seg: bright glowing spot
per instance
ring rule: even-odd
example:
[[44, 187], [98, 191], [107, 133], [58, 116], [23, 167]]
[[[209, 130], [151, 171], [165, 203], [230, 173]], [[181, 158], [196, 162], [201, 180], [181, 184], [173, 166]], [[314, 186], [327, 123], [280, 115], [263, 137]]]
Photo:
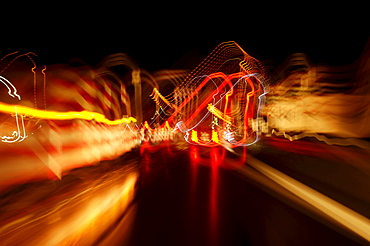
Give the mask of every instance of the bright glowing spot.
[[197, 131], [193, 130], [192, 129], [191, 139], [192, 141], [198, 143], [199, 142], [197, 134]]
[[217, 132], [214, 130], [212, 130], [212, 141], [216, 143], [219, 143], [219, 140]]
[[149, 129], [147, 130], [152, 130], [152, 129], [149, 125], [147, 121], [145, 121], [144, 124], [144, 128]]
[[171, 129], [170, 128], [168, 121], [165, 122], [165, 126], [167, 129]]

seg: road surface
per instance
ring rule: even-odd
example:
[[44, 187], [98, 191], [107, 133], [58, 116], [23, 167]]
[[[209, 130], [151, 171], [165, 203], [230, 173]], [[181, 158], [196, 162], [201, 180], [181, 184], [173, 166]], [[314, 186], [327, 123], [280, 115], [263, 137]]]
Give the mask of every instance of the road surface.
[[369, 245], [370, 196], [368, 192], [370, 169], [367, 163], [369, 153], [362, 148], [332, 146], [310, 139], [291, 141], [280, 138], [267, 138], [248, 148], [237, 148], [231, 151], [221, 147], [209, 148], [190, 145], [186, 143], [172, 143], [166, 142], [159, 144], [144, 143], [141, 147], [114, 161], [103, 162], [99, 165], [72, 170], [60, 181], [48, 181], [22, 185], [2, 193], [0, 225], [0, 241], [5, 245], [169, 245], [344, 245]]
[[[370, 184], [368, 173], [369, 168], [358, 160], [366, 161], [366, 153], [360, 149], [348, 147], [336, 147], [317, 142], [307, 141], [292, 142], [281, 139], [265, 139], [253, 147], [235, 150], [237, 156], [222, 148], [210, 148], [191, 146], [180, 151], [172, 146], [143, 146], [141, 150], [141, 164], [137, 197], [137, 213], [131, 238], [130, 245], [355, 245], [368, 243], [363, 238], [335, 220], [337, 215], [327, 214], [319, 209], [323, 200], [318, 201], [319, 205], [309, 202], [293, 191], [283, 188], [279, 182], [272, 181], [258, 165], [266, 165], [280, 173], [289, 175], [302, 185], [307, 185], [325, 197], [330, 197], [369, 218], [370, 197], [367, 191]], [[357, 159], [350, 164], [345, 161], [352, 158], [356, 151]]]

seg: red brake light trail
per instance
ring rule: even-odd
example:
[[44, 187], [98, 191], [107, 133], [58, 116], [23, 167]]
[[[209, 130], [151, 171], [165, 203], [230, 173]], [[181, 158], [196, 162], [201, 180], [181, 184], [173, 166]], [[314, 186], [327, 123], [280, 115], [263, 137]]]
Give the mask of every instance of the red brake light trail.
[[[264, 97], [268, 90], [266, 82], [269, 78], [268, 72], [260, 62], [246, 53], [234, 42], [225, 42], [216, 47], [207, 58], [196, 67], [181, 84], [176, 87], [172, 94], [165, 97], [161, 95], [157, 89], [153, 89], [153, 97], [165, 115], [169, 115], [168, 120], [175, 128], [185, 133], [185, 141], [210, 147], [219, 145], [236, 146], [246, 146], [255, 143], [260, 137], [258, 117], [260, 117], [260, 111], [264, 104]], [[197, 139], [194, 131], [198, 132]], [[157, 112], [158, 116], [162, 112]]]

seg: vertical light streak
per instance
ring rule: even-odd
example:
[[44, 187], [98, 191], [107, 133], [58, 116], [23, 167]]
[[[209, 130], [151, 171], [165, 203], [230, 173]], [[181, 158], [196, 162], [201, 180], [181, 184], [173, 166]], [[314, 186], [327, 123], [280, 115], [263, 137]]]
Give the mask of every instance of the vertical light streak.
[[[251, 91], [247, 93], [246, 100], [246, 104], [244, 108], [244, 112], [243, 117], [244, 118], [243, 123], [243, 136], [241, 140], [232, 142], [233, 145], [238, 146], [245, 144], [245, 143], [250, 136], [249, 135], [247, 132], [248, 126], [249, 128], [248, 124], [249, 118], [253, 117], [253, 111], [254, 107], [249, 107], [250, 98], [255, 96], [255, 95], [259, 90], [256, 91], [252, 81], [250, 81], [249, 76], [243, 76], [238, 80], [237, 84], [239, 84], [239, 81], [246, 79], [246, 80], [248, 84], [251, 88]], [[252, 111], [251, 115], [252, 116], [248, 117], [248, 112], [251, 111]], [[234, 87], [236, 85], [235, 83]]]
[[130, 98], [126, 90], [126, 86], [121, 82], [120, 84], [120, 88], [121, 102], [122, 103], [124, 104], [126, 109], [126, 113], [127, 115], [131, 115], [131, 105]]
[[27, 55], [31, 60], [34, 66], [33, 66], [31, 70], [33, 74], [33, 80], [34, 92], [33, 90], [34, 94], [34, 106], [37, 110], [37, 76], [35, 71], [36, 67], [36, 65], [34, 61], [28, 56], [30, 55]]
[[47, 109], [46, 100], [46, 74], [45, 72], [47, 68], [46, 65], [45, 65], [43, 69], [41, 71], [43, 75], [43, 97], [44, 107], [45, 111]]
[[[13, 131], [12, 136], [1, 136], [2, 142], [9, 143], [22, 142], [27, 136], [24, 124], [23, 115], [19, 116], [22, 118], [19, 120], [18, 115], [17, 106], [14, 106], [15, 118], [17, 131]], [[20, 125], [21, 123], [21, 127]]]
[[220, 143], [218, 136], [218, 133], [214, 130], [212, 130], [212, 141], [218, 144]]
[[199, 143], [198, 136], [198, 134], [196, 130], [192, 130], [191, 133], [191, 140], [196, 143]]
[[138, 120], [138, 122], [142, 122], [142, 89], [141, 84], [140, 69], [137, 69], [132, 71], [132, 84], [134, 85], [135, 91], [135, 115]]
[[[27, 136], [25, 128], [24, 123], [23, 115], [20, 116], [20, 121], [19, 118], [18, 113], [17, 106], [14, 106], [14, 109], [16, 125], [17, 130], [12, 132], [12, 136], [1, 136], [2, 142], [9, 143], [22, 142]], [[1, 82], [7, 87], [8, 91], [8, 95], [19, 100], [21, 100], [21, 97], [17, 94], [17, 90], [15, 86], [8, 80], [2, 76], [0, 76], [0, 82]], [[12, 114], [12, 111], [8, 112]]]

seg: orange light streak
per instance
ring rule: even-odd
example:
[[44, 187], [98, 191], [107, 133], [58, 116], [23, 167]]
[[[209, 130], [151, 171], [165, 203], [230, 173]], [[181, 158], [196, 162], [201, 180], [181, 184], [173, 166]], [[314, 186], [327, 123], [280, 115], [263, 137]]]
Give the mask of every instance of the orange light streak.
[[34, 61], [30, 58], [28, 54], [26, 54], [26, 55], [32, 62], [34, 66], [33, 66], [31, 70], [33, 74], [33, 78], [34, 92], [34, 107], [37, 108], [37, 79], [36, 75], [37, 76], [35, 71], [36, 67], [36, 65]]
[[46, 75], [45, 71], [47, 67], [45, 65], [44, 67], [41, 72], [42, 72], [43, 76], [43, 92], [44, 106], [45, 111], [46, 109]]

